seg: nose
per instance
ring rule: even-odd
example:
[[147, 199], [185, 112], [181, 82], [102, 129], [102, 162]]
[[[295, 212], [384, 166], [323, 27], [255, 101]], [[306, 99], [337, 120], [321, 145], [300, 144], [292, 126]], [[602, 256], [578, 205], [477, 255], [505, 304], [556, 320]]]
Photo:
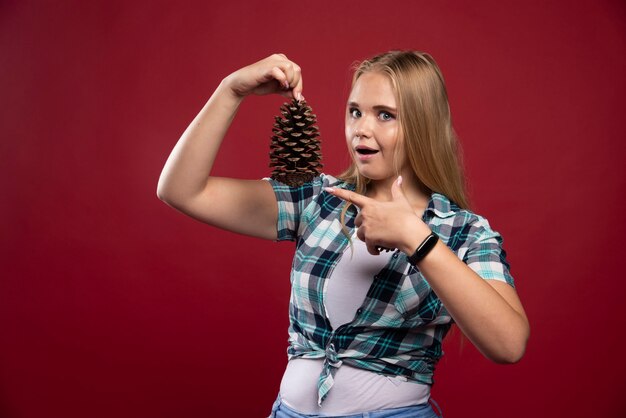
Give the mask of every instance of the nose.
[[367, 138], [371, 137], [372, 133], [372, 123], [369, 117], [364, 114], [362, 117], [355, 121], [354, 129], [355, 127], [354, 133], [356, 137], [364, 138], [363, 137]]

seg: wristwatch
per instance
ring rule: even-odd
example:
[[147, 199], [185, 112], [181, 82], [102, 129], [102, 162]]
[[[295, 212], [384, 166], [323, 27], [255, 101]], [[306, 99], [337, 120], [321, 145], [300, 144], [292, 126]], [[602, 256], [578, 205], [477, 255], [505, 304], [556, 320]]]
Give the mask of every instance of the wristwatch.
[[431, 232], [422, 242], [411, 256], [408, 257], [408, 261], [413, 265], [415, 265], [425, 257], [435, 246], [438, 240], [438, 236], [434, 233]]

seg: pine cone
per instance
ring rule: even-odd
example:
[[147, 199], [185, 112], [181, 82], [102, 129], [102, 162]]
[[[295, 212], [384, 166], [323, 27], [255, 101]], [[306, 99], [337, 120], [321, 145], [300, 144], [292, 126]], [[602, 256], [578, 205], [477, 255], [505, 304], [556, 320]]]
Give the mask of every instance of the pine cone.
[[282, 116], [275, 116], [275, 121], [270, 149], [270, 167], [273, 168], [271, 178], [290, 186], [299, 186], [310, 181], [319, 174], [323, 165], [320, 163], [321, 155], [318, 127], [315, 125], [316, 117], [306, 102], [293, 99], [291, 103], [284, 103], [280, 109]]

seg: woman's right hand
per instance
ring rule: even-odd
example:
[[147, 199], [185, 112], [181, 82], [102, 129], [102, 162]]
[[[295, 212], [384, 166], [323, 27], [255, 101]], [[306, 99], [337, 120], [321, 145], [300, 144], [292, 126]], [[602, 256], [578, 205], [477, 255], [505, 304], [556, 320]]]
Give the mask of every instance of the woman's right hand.
[[300, 67], [282, 54], [275, 54], [262, 60], [238, 70], [224, 78], [212, 96], [187, 128], [170, 154], [161, 174], [157, 188], [157, 196], [167, 204], [192, 217], [213, 226], [234, 232], [273, 240], [277, 239], [278, 204], [270, 183], [264, 180], [246, 180], [216, 177], [210, 174], [221, 143], [244, 97], [253, 94], [259, 95], [278, 94], [288, 98], [302, 99], [302, 80]]
[[274, 54], [262, 60], [248, 66], [242, 68], [231, 74], [224, 79], [226, 86], [237, 96], [242, 98], [251, 94], [261, 95], [274, 94], [279, 94], [288, 98], [295, 98], [302, 101], [302, 82], [301, 69], [295, 62], [291, 61], [283, 54]]

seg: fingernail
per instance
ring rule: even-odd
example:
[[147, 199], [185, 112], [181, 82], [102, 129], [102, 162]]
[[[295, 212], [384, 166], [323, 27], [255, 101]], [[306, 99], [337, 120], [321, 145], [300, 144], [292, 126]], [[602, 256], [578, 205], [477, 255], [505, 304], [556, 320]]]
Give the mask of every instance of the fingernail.
[[331, 187], [325, 187], [324, 190], [329, 193], [334, 193], [335, 189]]
[[286, 80], [283, 84], [284, 89], [289, 89], [289, 84]]
[[402, 176], [399, 176], [397, 181], [398, 185], [401, 185], [402, 183]]
[[297, 100], [299, 101], [303, 101], [304, 99], [303, 95], [300, 93], [298, 93], [297, 96]]

